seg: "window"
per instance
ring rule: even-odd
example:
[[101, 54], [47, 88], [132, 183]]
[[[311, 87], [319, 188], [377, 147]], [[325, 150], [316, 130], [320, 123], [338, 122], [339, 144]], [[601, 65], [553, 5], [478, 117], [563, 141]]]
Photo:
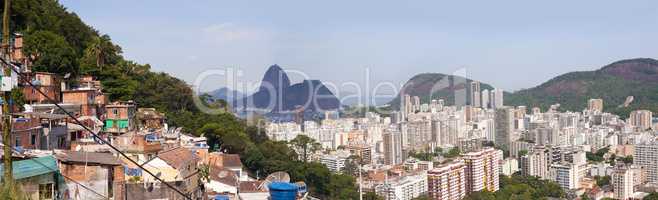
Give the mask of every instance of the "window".
[[21, 143], [21, 137], [18, 135], [16, 135], [15, 140], [15, 145], [13, 146], [18, 147], [22, 146]]
[[118, 117], [118, 109], [114, 108], [112, 112], [113, 112], [114, 116], [114, 117]]
[[30, 142], [31, 140], [30, 144], [32, 145], [36, 145], [36, 137], [37, 139], [36, 134], [31, 133], [30, 135], [31, 139]]
[[66, 145], [66, 138], [64, 137], [59, 137], [58, 140], [58, 145], [56, 145], [60, 148], [64, 148]]
[[49, 183], [45, 184], [39, 184], [39, 199], [53, 199], [53, 185], [52, 183]]

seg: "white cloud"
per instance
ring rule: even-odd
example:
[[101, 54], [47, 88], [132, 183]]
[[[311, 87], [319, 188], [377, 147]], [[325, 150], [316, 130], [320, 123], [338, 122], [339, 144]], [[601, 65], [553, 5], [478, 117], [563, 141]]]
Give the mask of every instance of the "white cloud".
[[238, 26], [232, 23], [223, 23], [219, 24], [214, 24], [204, 27], [202, 31], [207, 40], [218, 43], [233, 42], [240, 42], [258, 40], [262, 39], [265, 35], [263, 31], [258, 30], [245, 27]]

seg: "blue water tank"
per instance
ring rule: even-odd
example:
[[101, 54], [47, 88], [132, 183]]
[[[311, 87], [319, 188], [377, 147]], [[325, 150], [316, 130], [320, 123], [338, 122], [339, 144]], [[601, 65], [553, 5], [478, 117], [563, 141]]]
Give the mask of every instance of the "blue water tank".
[[271, 200], [295, 200], [296, 198], [297, 193], [298, 189], [298, 186], [292, 183], [282, 182], [273, 182], [268, 186], [271, 198]]
[[217, 195], [212, 199], [215, 200], [230, 200], [229, 196], [225, 195]]

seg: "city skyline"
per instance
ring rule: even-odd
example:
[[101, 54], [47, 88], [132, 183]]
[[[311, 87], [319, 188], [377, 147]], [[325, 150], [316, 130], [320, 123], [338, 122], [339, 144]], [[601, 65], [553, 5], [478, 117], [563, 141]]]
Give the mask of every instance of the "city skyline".
[[[137, 199], [360, 200], [575, 199], [658, 200], [658, 59], [636, 55], [653, 51], [656, 28], [644, 25], [658, 20], [651, 5], [608, 2], [562, 4], [553, 2], [489, 2], [472, 6], [468, 4], [414, 1], [405, 3], [383, 2], [241, 2], [197, 1], [185, 4], [171, 1], [99, 2], [60, 0], [3, 1], [2, 89], [2, 117], [0, 199]], [[564, 63], [585, 63], [606, 60], [593, 70], [546, 66]], [[518, 92], [503, 85], [513, 82], [516, 87], [536, 80], [542, 83]], [[223, 91], [204, 92], [224, 86], [245, 92]], [[234, 63], [223, 69], [201, 67]], [[454, 65], [451, 69], [417, 66]], [[556, 77], [550, 74], [563, 69], [569, 71]], [[498, 66], [517, 57], [511, 65]], [[547, 82], [536, 77], [551, 75]], [[543, 63], [520, 68], [525, 63]], [[472, 64], [457, 64], [466, 59]]]

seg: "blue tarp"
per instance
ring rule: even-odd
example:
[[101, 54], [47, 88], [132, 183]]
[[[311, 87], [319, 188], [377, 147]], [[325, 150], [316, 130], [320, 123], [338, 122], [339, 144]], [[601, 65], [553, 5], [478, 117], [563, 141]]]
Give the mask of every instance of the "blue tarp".
[[[53, 156], [47, 156], [25, 160], [17, 161], [12, 162], [13, 173], [13, 178], [16, 180], [31, 177], [37, 176], [50, 173], [54, 173], [59, 171], [56, 160]], [[4, 170], [2, 166], [0, 166], [0, 174], [4, 174]]]
[[139, 168], [129, 168], [128, 166], [124, 166], [124, 171], [126, 175], [131, 176], [142, 176], [142, 170]]
[[158, 139], [156, 135], [154, 134], [146, 134], [145, 136], [145, 140], [149, 142], [157, 141]]

